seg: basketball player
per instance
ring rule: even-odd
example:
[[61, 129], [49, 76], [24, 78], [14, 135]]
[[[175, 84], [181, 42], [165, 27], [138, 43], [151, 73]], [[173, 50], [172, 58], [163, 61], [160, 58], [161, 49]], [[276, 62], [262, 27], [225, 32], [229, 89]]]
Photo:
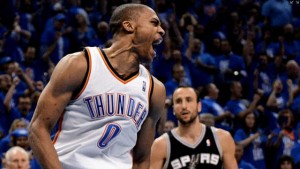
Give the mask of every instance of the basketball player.
[[[139, 4], [126, 4], [118, 7], [114, 10], [110, 22], [110, 27], [113, 34], [113, 43], [109, 48], [101, 49], [94, 47], [86, 47], [84, 51], [68, 55], [61, 60], [56, 67], [49, 82], [43, 91], [38, 102], [33, 119], [30, 126], [30, 142], [35, 155], [44, 169], [81, 169], [85, 168], [92, 169], [114, 169], [118, 168], [127, 169], [132, 168], [137, 169], [149, 168], [151, 146], [154, 139], [156, 124], [164, 108], [165, 98], [165, 88], [162, 83], [150, 75], [145, 67], [140, 64], [146, 62], [151, 62], [155, 56], [154, 45], [160, 44], [164, 33], [160, 21], [156, 13], [149, 7]], [[59, 129], [53, 141], [50, 138], [50, 131], [59, 119]]]
[[207, 169], [237, 169], [237, 165], [234, 154], [235, 152], [235, 144], [230, 134], [224, 130], [206, 126], [199, 122], [199, 118], [198, 114], [201, 110], [201, 104], [197, 95], [197, 93], [192, 87], [178, 87], [173, 94], [173, 105], [174, 113], [178, 121], [178, 126], [169, 132], [164, 134], [155, 140], [152, 146], [151, 153], [150, 168], [153, 169]]

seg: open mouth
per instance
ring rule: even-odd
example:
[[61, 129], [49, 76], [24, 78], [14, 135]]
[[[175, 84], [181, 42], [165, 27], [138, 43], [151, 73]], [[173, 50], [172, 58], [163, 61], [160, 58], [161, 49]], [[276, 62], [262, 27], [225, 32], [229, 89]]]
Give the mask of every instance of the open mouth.
[[158, 45], [162, 43], [163, 39], [162, 38], [158, 38], [160, 39], [155, 39], [157, 40], [153, 41], [152, 45], [154, 52], [154, 57], [156, 57], [156, 51], [155, 51]]
[[160, 44], [161, 42], [162, 44], [163, 39], [161, 38], [157, 39], [151, 44], [154, 46], [156, 46]]

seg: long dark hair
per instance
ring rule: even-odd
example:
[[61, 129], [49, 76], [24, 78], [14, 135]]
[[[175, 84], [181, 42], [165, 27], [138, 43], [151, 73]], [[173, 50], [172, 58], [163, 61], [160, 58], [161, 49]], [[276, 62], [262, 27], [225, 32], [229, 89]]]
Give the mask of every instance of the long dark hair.
[[[258, 131], [258, 125], [257, 121], [258, 123], [258, 118], [256, 114], [254, 113], [256, 112], [253, 112], [246, 114], [243, 119], [242, 124], [242, 128], [248, 136], [249, 135], [251, 134], [249, 133], [254, 133]], [[246, 123], [246, 119], [248, 115], [249, 115], [252, 114], [254, 115], [255, 122], [253, 128], [250, 129], [247, 125]]]

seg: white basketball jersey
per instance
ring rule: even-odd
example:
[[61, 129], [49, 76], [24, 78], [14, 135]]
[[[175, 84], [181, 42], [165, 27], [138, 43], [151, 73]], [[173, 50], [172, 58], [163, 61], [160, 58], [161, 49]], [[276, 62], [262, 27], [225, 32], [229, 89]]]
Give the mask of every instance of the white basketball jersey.
[[140, 65], [139, 71], [128, 79], [121, 79], [112, 67], [104, 53], [98, 47], [88, 47], [87, 49], [89, 64], [89, 71], [83, 88], [75, 99], [68, 104], [60, 120], [59, 130], [54, 139], [54, 145], [64, 169], [115, 169], [117, 168], [128, 169], [132, 168], [132, 160], [131, 151], [135, 145], [137, 140], [137, 134], [148, 114], [150, 97], [153, 86], [152, 78], [149, 72], [144, 66]]

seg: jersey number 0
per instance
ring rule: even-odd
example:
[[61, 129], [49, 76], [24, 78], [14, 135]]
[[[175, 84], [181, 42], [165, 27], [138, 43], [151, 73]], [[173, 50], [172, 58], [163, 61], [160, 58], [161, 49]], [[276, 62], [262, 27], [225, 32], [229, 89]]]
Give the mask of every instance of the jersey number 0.
[[104, 149], [108, 144], [111, 140], [112, 140], [120, 133], [121, 129], [120, 125], [116, 123], [110, 123], [108, 124], [107, 124], [102, 136], [99, 140], [98, 143], [98, 147], [102, 149]]

